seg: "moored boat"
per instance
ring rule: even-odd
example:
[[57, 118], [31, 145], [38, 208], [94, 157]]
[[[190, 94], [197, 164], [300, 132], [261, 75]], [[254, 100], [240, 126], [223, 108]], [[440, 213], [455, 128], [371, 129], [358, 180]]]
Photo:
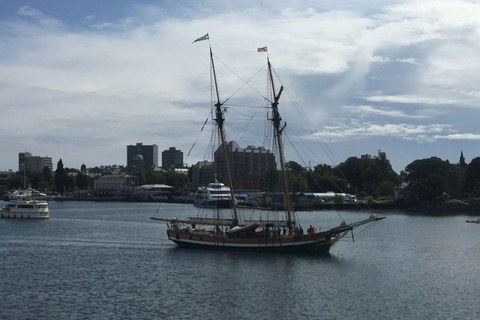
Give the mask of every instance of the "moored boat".
[[47, 201], [43, 200], [34, 200], [32, 197], [32, 193], [28, 190], [24, 190], [18, 194], [12, 195], [10, 200], [5, 207], [0, 210], [0, 218], [25, 219], [49, 219], [49, 210]]
[[208, 186], [203, 186], [198, 188], [195, 194], [194, 201], [194, 206], [204, 208], [230, 208], [232, 203], [231, 198], [231, 193], [230, 188], [221, 183], [217, 182], [213, 183], [209, 183]]

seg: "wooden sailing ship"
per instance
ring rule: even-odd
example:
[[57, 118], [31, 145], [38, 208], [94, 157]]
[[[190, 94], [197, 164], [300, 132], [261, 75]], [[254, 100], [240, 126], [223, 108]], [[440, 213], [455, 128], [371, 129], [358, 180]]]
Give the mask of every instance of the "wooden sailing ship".
[[212, 50], [210, 46], [210, 59], [212, 70], [216, 101], [214, 105], [215, 122], [218, 129], [225, 162], [227, 183], [230, 187], [233, 213], [233, 218], [221, 218], [217, 213], [216, 217], [206, 218], [195, 217], [187, 218], [151, 218], [156, 220], [167, 221], [167, 234], [169, 239], [182, 247], [250, 251], [283, 252], [301, 253], [299, 252], [328, 253], [332, 246], [348, 233], [358, 226], [384, 219], [372, 215], [364, 220], [349, 224], [343, 222], [338, 226], [325, 231], [318, 232], [314, 230], [304, 233], [300, 229], [293, 218], [289, 193], [283, 153], [282, 132], [285, 126], [278, 110], [279, 100], [283, 90], [283, 85], [276, 93], [272, 71], [272, 67], [267, 55], [268, 74], [273, 95], [270, 104], [272, 115], [270, 119], [274, 129], [276, 143], [278, 150], [285, 210], [285, 219], [276, 221], [248, 220], [241, 219], [234, 199], [234, 191], [227, 153], [224, 126], [225, 117], [220, 99]]

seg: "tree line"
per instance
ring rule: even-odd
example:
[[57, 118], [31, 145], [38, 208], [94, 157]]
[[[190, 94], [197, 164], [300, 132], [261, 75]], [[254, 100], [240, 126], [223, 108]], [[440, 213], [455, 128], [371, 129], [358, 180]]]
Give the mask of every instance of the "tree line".
[[441, 203], [448, 199], [457, 199], [476, 198], [480, 197], [480, 157], [475, 158], [467, 165], [462, 152], [458, 163], [452, 164], [447, 160], [443, 160], [437, 157], [433, 157], [413, 161], [399, 174], [395, 173], [385, 153], [379, 152], [378, 157], [368, 158], [351, 157], [335, 167], [324, 165], [315, 166], [313, 170], [308, 170], [294, 162], [287, 162], [287, 167], [291, 183], [290, 187], [291, 191], [324, 192], [330, 191], [353, 194], [363, 197], [369, 195], [377, 198], [392, 198], [396, 188], [401, 194], [403, 199], [409, 203]]
[[[288, 184], [290, 192], [325, 192], [329, 191], [354, 194], [360, 197], [371, 196], [378, 199], [387, 199], [393, 197], [395, 189], [401, 189], [405, 199], [410, 203], [421, 202], [439, 203], [448, 198], [473, 198], [480, 197], [480, 157], [475, 158], [467, 165], [462, 152], [458, 163], [452, 164], [437, 157], [416, 160], [406, 166], [405, 170], [398, 174], [393, 170], [389, 160], [384, 152], [379, 152], [378, 156], [372, 157], [351, 157], [334, 167], [324, 164], [318, 165], [313, 168], [306, 168], [293, 161], [286, 162]], [[86, 168], [84, 164], [80, 170], [64, 167], [61, 158], [54, 173], [46, 166], [41, 173], [26, 173], [26, 181], [28, 185], [43, 192], [54, 193], [74, 192], [81, 191], [89, 192], [93, 191], [94, 179], [86, 174]], [[178, 190], [188, 187], [193, 191], [191, 184], [191, 169], [188, 175], [171, 171], [167, 171], [139, 174], [139, 184], [164, 184], [172, 186]], [[274, 192], [280, 188], [280, 173], [274, 169], [268, 171], [264, 177], [254, 177], [263, 179], [265, 192]], [[25, 179], [23, 173], [17, 172], [7, 181], [3, 191], [23, 188]], [[240, 189], [249, 187], [248, 182], [252, 177], [245, 177], [234, 182], [235, 188]], [[100, 168], [92, 168], [89, 172], [101, 172]]]

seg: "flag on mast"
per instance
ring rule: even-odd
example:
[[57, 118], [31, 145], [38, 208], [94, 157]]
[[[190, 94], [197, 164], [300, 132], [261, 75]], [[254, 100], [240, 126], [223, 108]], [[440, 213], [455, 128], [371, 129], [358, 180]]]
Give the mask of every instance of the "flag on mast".
[[198, 42], [199, 41], [208, 40], [209, 38], [208, 32], [207, 34], [206, 34], [203, 36], [198, 38], [194, 41], [192, 43]]
[[259, 48], [258, 47], [257, 52], [267, 52], [267, 47], [261, 47], [263, 48]]

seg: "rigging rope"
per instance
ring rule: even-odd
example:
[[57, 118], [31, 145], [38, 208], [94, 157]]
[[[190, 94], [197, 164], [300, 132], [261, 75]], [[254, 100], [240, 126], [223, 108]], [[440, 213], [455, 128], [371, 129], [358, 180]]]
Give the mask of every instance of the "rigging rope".
[[376, 224], [379, 222], [377, 221], [371, 223], [363, 229], [358, 233], [355, 235], [356, 239], [359, 239], [361, 235], [362, 236]]
[[209, 115], [205, 121], [198, 135], [197, 136], [197, 137], [189, 151], [187, 155], [187, 159], [190, 154], [196, 143], [197, 142], [200, 135], [209, 119], [211, 112], [211, 110]]
[[[288, 89], [284, 89], [286, 93], [293, 105], [300, 115], [303, 121], [307, 124], [307, 128], [330, 160], [336, 169], [347, 183], [352, 187], [356, 194], [359, 193], [358, 189], [352, 184], [344, 174], [338, 167], [339, 162], [336, 158], [331, 150], [321, 136], [320, 137], [316, 131], [315, 133], [314, 127], [309, 118], [300, 107], [298, 103], [294, 100]], [[360, 206], [360, 204], [356, 203], [357, 207], [363, 211], [366, 210]], [[372, 211], [372, 208], [366, 202], [366, 205], [369, 211]], [[275, 70], [274, 71], [276, 76], [282, 85], [283, 85]], [[332, 182], [333, 182], [328, 176], [327, 178]], [[343, 190], [340, 187], [339, 190]], [[339, 186], [335, 185], [337, 188]]]
[[251, 89], [264, 98], [268, 100], [267, 98], [263, 96], [260, 92], [250, 85], [249, 82], [261, 71], [265, 68], [266, 64], [260, 69], [247, 81], [243, 80], [240, 76], [231, 69], [221, 60], [217, 57], [218, 56], [212, 55], [230, 71], [241, 80], [244, 84], [236, 91], [229, 97], [225, 100], [224, 100], [223, 104], [225, 103], [237, 93], [246, 85], [248, 85]]

